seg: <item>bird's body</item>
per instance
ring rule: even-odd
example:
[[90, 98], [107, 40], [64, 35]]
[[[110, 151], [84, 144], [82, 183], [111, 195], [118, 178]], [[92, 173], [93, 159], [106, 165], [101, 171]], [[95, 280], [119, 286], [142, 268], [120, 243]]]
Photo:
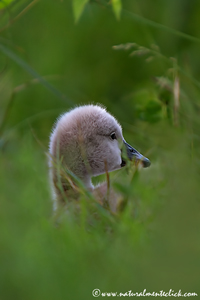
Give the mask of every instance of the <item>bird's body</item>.
[[[98, 175], [122, 168], [125, 164], [125, 160], [134, 158], [139, 161], [142, 161], [143, 166], [146, 167], [150, 165], [150, 161], [125, 142], [122, 133], [122, 128], [115, 118], [100, 106], [94, 105], [84, 105], [76, 108], [62, 115], [58, 120], [54, 128], [50, 137], [50, 143], [49, 147], [50, 157], [49, 161], [51, 182], [53, 189], [54, 199], [57, 204], [64, 202], [63, 196], [66, 196], [66, 198], [75, 197], [77, 192], [73, 178], [69, 174], [64, 172], [67, 170], [77, 178], [82, 181], [87, 190], [92, 191], [97, 198], [100, 194], [100, 204], [107, 193], [107, 183], [95, 188], [92, 183], [91, 178]], [[125, 157], [122, 158], [123, 148], [126, 149]], [[110, 203], [114, 201], [113, 199]]]

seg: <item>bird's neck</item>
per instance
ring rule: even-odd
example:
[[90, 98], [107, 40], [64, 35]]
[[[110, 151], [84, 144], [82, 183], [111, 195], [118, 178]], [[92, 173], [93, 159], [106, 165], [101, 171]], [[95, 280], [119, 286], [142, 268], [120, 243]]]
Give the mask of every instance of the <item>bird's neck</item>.
[[93, 190], [94, 188], [93, 184], [92, 183], [91, 176], [87, 175], [88, 176], [85, 176], [82, 180], [85, 186], [88, 190]]

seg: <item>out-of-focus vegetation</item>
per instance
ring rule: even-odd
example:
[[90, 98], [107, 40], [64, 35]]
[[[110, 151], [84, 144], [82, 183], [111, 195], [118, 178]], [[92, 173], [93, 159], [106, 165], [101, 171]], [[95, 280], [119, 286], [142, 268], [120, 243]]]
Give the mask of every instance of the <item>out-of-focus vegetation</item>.
[[[79, 1], [54, 0], [13, 1], [9, 6], [4, 6], [10, 1], [2, 1], [4, 8], [0, 12], [0, 171], [0, 299], [93, 299], [92, 290], [98, 288], [103, 292], [150, 291], [169, 290], [200, 293], [200, 145], [200, 17], [200, 3], [196, 0], [140, 0], [112, 1], [94, 0], [84, 4], [79, 12], [73, 9]], [[47, 157], [49, 133], [55, 120], [59, 114], [76, 105], [101, 102], [122, 123], [125, 139], [150, 159], [153, 165], [148, 169], [142, 170], [130, 179], [132, 175], [123, 170], [114, 173], [120, 183], [115, 186], [129, 201], [123, 213], [116, 218], [99, 208], [100, 220], [88, 228], [86, 210], [78, 223], [71, 213], [55, 223], [52, 214], [52, 206], [48, 178]]]

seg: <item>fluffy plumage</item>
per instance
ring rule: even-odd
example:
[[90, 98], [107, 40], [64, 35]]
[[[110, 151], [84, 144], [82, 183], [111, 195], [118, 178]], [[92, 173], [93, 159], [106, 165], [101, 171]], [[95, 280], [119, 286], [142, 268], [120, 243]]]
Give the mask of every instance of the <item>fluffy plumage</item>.
[[[126, 158], [142, 161], [143, 166], [146, 167], [150, 165], [150, 161], [129, 145], [125, 141], [122, 134], [122, 128], [115, 118], [100, 106], [94, 105], [84, 105], [76, 108], [62, 115], [58, 120], [51, 134], [49, 147], [50, 157], [49, 161], [51, 182], [54, 196], [54, 200], [58, 203], [62, 203], [64, 194], [68, 197], [75, 194], [75, 190], [72, 187], [74, 183], [70, 184], [65, 175], [63, 169], [69, 170], [77, 177], [82, 180], [86, 188], [94, 193], [97, 198], [100, 194], [100, 202], [102, 202], [104, 197], [107, 192], [106, 183], [96, 188], [92, 185], [91, 178], [98, 175], [118, 169], [124, 166]], [[111, 199], [110, 205], [111, 211], [116, 210], [116, 206]], [[122, 150], [123, 146], [126, 150], [126, 155], [122, 159]], [[58, 167], [59, 161], [61, 162], [61, 167]], [[113, 197], [115, 197], [113, 192]]]

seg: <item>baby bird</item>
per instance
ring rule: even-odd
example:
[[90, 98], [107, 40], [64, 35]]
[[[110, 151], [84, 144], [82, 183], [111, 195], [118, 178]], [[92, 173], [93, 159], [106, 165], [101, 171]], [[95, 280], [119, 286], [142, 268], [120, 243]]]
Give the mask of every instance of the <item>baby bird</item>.
[[[127, 143], [123, 137], [122, 129], [117, 120], [102, 107], [98, 105], [83, 105], [75, 108], [60, 116], [55, 125], [50, 136], [49, 153], [49, 158], [50, 176], [54, 201], [55, 202], [54, 209], [58, 208], [59, 204], [61, 205], [71, 198], [77, 198], [76, 178], [82, 181], [86, 189], [93, 193], [99, 203], [103, 204], [107, 194], [107, 183], [94, 187], [92, 183], [91, 178], [98, 175], [120, 169], [125, 166], [127, 160], [134, 160], [141, 163], [143, 167], [147, 167], [151, 164], [149, 160]], [[114, 212], [117, 210], [117, 203], [116, 194], [112, 192], [112, 199], [108, 201], [109, 209]]]

